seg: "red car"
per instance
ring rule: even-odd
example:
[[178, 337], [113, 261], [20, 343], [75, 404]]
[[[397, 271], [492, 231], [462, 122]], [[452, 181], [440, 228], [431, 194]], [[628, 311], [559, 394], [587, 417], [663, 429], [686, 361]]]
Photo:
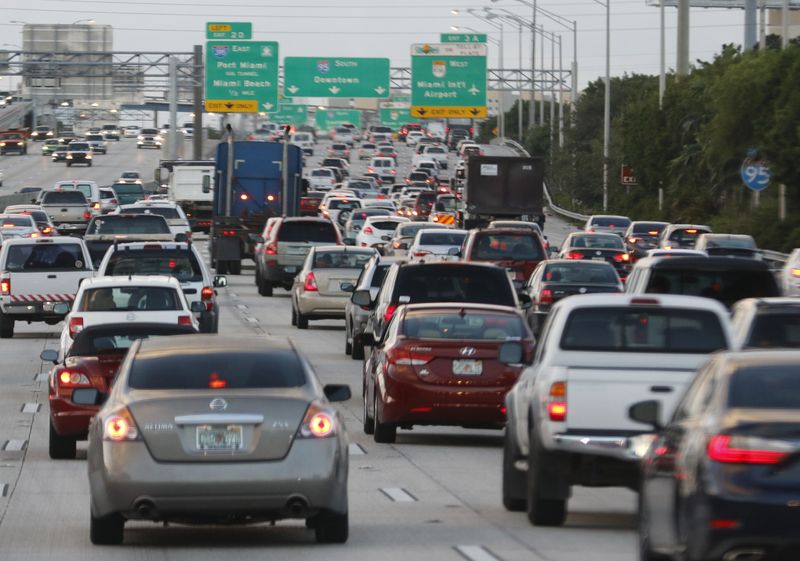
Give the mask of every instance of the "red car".
[[395, 441], [397, 428], [410, 428], [414, 425], [446, 425], [476, 428], [502, 428], [506, 423], [505, 395], [516, 382], [526, 364], [533, 360], [534, 339], [519, 311], [511, 307], [478, 304], [436, 303], [404, 305], [398, 308], [384, 332], [382, 340], [376, 341], [372, 352], [365, 362], [363, 388], [365, 433], [374, 435], [375, 442], [390, 443]]
[[542, 239], [539, 234], [529, 229], [515, 228], [491, 228], [480, 230], [472, 230], [464, 243], [462, 255], [464, 261], [475, 261], [490, 262], [507, 269], [510, 278], [517, 289], [521, 288], [530, 277], [540, 262], [547, 259], [547, 253]]
[[49, 456], [54, 459], [74, 459], [76, 455], [76, 440], [86, 440], [90, 421], [102, 405], [98, 403], [86, 403], [80, 396], [80, 389], [98, 390], [101, 395], [108, 393], [118, 369], [128, 349], [135, 340], [147, 337], [197, 333], [193, 327], [180, 325], [148, 323], [126, 323], [89, 326], [77, 334], [63, 362], [58, 364], [58, 352], [51, 349], [41, 352], [41, 360], [57, 363], [50, 373], [49, 386], [50, 420], [49, 443]]

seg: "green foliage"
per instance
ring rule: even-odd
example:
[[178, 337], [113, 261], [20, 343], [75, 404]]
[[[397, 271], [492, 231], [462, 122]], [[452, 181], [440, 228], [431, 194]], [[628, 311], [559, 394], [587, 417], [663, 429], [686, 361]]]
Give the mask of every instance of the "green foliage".
[[[712, 61], [699, 63], [687, 77], [668, 76], [663, 105], [659, 107], [658, 76], [633, 75], [612, 79], [611, 115], [612, 129], [609, 163], [609, 211], [638, 218], [707, 223], [716, 231], [751, 233], [763, 247], [786, 250], [800, 246], [800, 102], [800, 45], [794, 44], [782, 51], [774, 37], [770, 37], [765, 50], [742, 53], [738, 47], [726, 45]], [[590, 83], [576, 103], [563, 148], [554, 147], [548, 159], [548, 179], [556, 200], [567, 207], [587, 213], [602, 211], [604, 82], [600, 80]], [[740, 167], [749, 150], [755, 149], [769, 164], [773, 174], [771, 186], [761, 194], [761, 207], [753, 209], [751, 192], [741, 182]], [[550, 138], [534, 128], [525, 141], [534, 153], [546, 154]], [[779, 183], [787, 184], [787, 221], [777, 221], [777, 196]], [[640, 184], [628, 187], [620, 185], [620, 168], [623, 163], [632, 167]], [[658, 187], [664, 189], [664, 208], [658, 209]]]

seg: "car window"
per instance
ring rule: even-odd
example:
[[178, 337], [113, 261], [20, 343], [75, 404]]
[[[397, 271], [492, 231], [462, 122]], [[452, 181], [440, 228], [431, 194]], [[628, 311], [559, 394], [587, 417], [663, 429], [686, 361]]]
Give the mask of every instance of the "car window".
[[423, 265], [402, 267], [398, 276], [395, 292], [392, 298], [395, 302], [404, 297], [408, 297], [411, 303], [440, 302], [467, 302], [515, 306], [516, 302], [509, 282], [503, 269], [485, 267]]
[[75, 339], [68, 352], [68, 356], [89, 356], [113, 354], [124, 355], [134, 342], [141, 339], [146, 339], [153, 336], [165, 336], [190, 333], [191, 331], [185, 328], [179, 329], [175, 326], [168, 325], [156, 326], [151, 325], [146, 328], [139, 328], [132, 326], [125, 333], [111, 332], [107, 330], [99, 330], [83, 331], [77, 334]]
[[319, 251], [314, 253], [314, 260], [313, 269], [333, 268], [340, 269], [361, 269], [374, 254], [374, 252], [363, 252], [355, 251], [339, 252]]
[[122, 287], [113, 287], [91, 288], [86, 290], [77, 308], [78, 311], [91, 312], [116, 311], [175, 311], [184, 309], [181, 301], [174, 288], [166, 287], [143, 286], [126, 286]]
[[91, 265], [84, 261], [83, 251], [80, 245], [75, 243], [65, 243], [61, 244], [9, 245], [4, 269], [13, 272], [62, 271], [89, 270]]
[[360, 202], [352, 200], [344, 199], [331, 199], [328, 203], [328, 208], [331, 210], [353, 210], [351, 209], [361, 208]]
[[567, 320], [560, 343], [562, 350], [628, 352], [692, 353], [706, 354], [726, 347], [726, 341], [719, 318], [713, 312], [701, 310], [657, 309], [645, 308], [602, 308], [580, 308], [573, 311]]
[[311, 172], [312, 177], [329, 177], [333, 175], [333, 172], [329, 170], [321, 169], [316, 169]]
[[641, 222], [633, 225], [632, 232], [638, 235], [646, 234], [652, 236], [658, 236], [662, 232], [666, 225], [662, 224], [652, 223], [647, 223]]
[[753, 348], [800, 348], [800, 313], [795, 314], [781, 313], [758, 313], [755, 318], [746, 346]]
[[[17, 216], [7, 216], [0, 219], [0, 228], [34, 227], [31, 217], [26, 215], [19, 215]], [[2, 230], [0, 230], [0, 234], [2, 234]]]
[[277, 242], [324, 242], [335, 243], [338, 241], [333, 224], [324, 222], [314, 221], [284, 221], [280, 226], [278, 230], [277, 237]]
[[472, 258], [482, 260], [541, 260], [545, 258], [541, 245], [535, 235], [513, 234], [494, 234], [486, 232], [479, 235], [474, 247]]
[[778, 290], [774, 279], [768, 270], [739, 270], [731, 269], [714, 271], [700, 270], [687, 265], [686, 269], [655, 269], [646, 287], [646, 293], [662, 293], [709, 297], [730, 305], [739, 300], [750, 297], [761, 297], [778, 296]]
[[180, 219], [181, 217], [177, 209], [172, 207], [135, 207], [131, 208], [125, 208], [121, 210], [122, 213], [127, 214], [149, 214], [162, 216], [167, 219]]
[[80, 192], [84, 195], [87, 200], [92, 197], [92, 187], [90, 184], [82, 183], [77, 184], [67, 183], [59, 184], [58, 188], [62, 190], [68, 190], [72, 189], [76, 190]]
[[165, 275], [172, 276], [182, 282], [203, 282], [202, 270], [193, 252], [186, 250], [156, 249], [147, 249], [139, 250], [123, 249], [112, 253], [105, 269], [105, 276], [152, 275]]
[[612, 284], [617, 285], [619, 281], [617, 274], [612, 266], [606, 263], [587, 263], [565, 264], [560, 263], [556, 264], [547, 264], [544, 274], [544, 282], [555, 282], [585, 284]]
[[179, 390], [201, 390], [275, 388], [299, 387], [305, 384], [306, 377], [302, 364], [295, 353], [288, 350], [223, 352], [194, 350], [190, 353], [167, 353], [160, 351], [149, 352], [143, 347], [132, 361], [128, 381], [129, 386], [134, 389]]
[[466, 234], [462, 233], [452, 233], [445, 231], [441, 232], [437, 232], [423, 233], [419, 235], [419, 245], [439, 245], [460, 246], [462, 243]]
[[393, 221], [372, 221], [371, 224], [374, 227], [381, 230], [392, 230], [396, 229], [399, 222]]
[[730, 376], [727, 405], [736, 408], [779, 409], [795, 410], [800, 409], [800, 377], [796, 363], [788, 364], [760, 365], [740, 368]]
[[472, 340], [503, 341], [511, 339], [520, 339], [526, 336], [522, 320], [518, 317], [507, 314], [456, 310], [452, 312], [434, 311], [413, 311], [406, 314], [400, 332], [410, 338], [454, 340]]
[[570, 247], [596, 249], [617, 249], [621, 250], [625, 249], [622, 240], [619, 236], [613, 235], [595, 236], [597, 235], [577, 235], [572, 237]]
[[620, 228], [629, 226], [631, 222], [629, 219], [621, 217], [594, 217], [591, 221], [591, 225], [605, 227], [615, 227]]
[[170, 229], [164, 218], [156, 215], [137, 215], [135, 219], [128, 215], [108, 215], [93, 219], [87, 231], [87, 234], [105, 235], [112, 234], [170, 234]]
[[86, 204], [87, 202], [85, 195], [79, 191], [69, 190], [65, 191], [50, 191], [43, 194], [42, 204]]
[[89, 147], [88, 143], [70, 143], [68, 147], [68, 150], [75, 151], [88, 151]]

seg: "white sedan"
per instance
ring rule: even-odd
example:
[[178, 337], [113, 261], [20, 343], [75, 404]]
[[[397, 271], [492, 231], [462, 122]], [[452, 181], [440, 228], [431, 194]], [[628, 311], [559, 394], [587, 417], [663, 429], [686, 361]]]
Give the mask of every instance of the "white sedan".
[[175, 235], [184, 235], [187, 239], [191, 238], [191, 226], [189, 220], [180, 206], [173, 202], [162, 200], [146, 200], [127, 205], [120, 205], [112, 214], [150, 214], [163, 216], [166, 220], [169, 226], [171, 232]]
[[393, 216], [373, 216], [367, 218], [356, 237], [355, 244], [358, 247], [376, 247], [374, 246], [385, 244], [393, 234], [398, 225], [410, 221], [406, 218]]
[[458, 261], [460, 257], [454, 252], [460, 249], [467, 234], [467, 230], [433, 228], [435, 229], [422, 229], [418, 231], [412, 243], [408, 249], [409, 262], [422, 261]]

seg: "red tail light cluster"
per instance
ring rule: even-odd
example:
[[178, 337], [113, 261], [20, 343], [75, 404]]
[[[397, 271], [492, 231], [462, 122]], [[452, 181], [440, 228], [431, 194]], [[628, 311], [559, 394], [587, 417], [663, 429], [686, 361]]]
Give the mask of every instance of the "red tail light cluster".
[[315, 276], [313, 272], [309, 272], [305, 278], [303, 289], [306, 291], [318, 291], [318, 288]]
[[178, 316], [178, 325], [192, 326], [193, 325], [192, 321], [192, 317], [187, 315], [180, 315], [182, 316]]
[[763, 465], [768, 464], [777, 464], [788, 456], [790, 451], [786, 443], [755, 437], [724, 435], [711, 436], [707, 448], [707, 454], [711, 460], [722, 463]]
[[397, 308], [397, 305], [392, 304], [387, 307], [385, 312], [384, 315], [384, 321], [388, 323], [391, 319], [393, 315]]
[[229, 237], [236, 236], [236, 231], [232, 229], [224, 229], [219, 232], [223, 236], [227, 236]]
[[616, 262], [629, 262], [630, 260], [630, 255], [626, 253], [622, 253], [618, 254], [615, 254], [612, 259]]
[[11, 284], [11, 279], [6, 278], [8, 279], [4, 279], [0, 280], [0, 294], [4, 295], [8, 295], [10, 294]]
[[267, 255], [276, 255], [277, 253], [277, 244], [275, 243], [269, 243], [265, 245], [264, 253]]
[[84, 322], [82, 317], [72, 317], [70, 319], [68, 328], [70, 337], [74, 339], [77, 334], [82, 330], [84, 326]]
[[575, 260], [583, 259], [584, 257], [583, 253], [579, 252], [572, 251], [567, 254], [565, 258]]
[[557, 422], [565, 422], [567, 413], [566, 384], [565, 382], [556, 382], [551, 385], [547, 405], [547, 409], [550, 420]]
[[68, 388], [72, 388], [91, 385], [90, 381], [84, 373], [73, 370], [60, 370], [56, 376], [59, 387]]
[[538, 301], [540, 304], [545, 303], [549, 304], [554, 302], [552, 290], [545, 288], [540, 291], [538, 297]]

